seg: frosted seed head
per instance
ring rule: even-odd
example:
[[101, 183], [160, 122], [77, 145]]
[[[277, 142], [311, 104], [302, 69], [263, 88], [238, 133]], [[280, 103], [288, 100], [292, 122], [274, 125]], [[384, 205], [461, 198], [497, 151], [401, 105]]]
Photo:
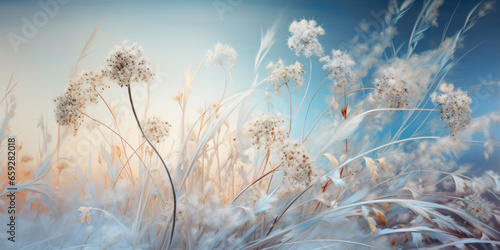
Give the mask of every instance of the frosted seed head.
[[355, 63], [351, 56], [339, 50], [332, 50], [332, 56], [325, 56], [320, 59], [321, 62], [325, 62], [322, 68], [327, 73], [327, 77], [333, 81], [333, 84], [331, 88], [333, 92], [338, 93], [339, 91], [343, 91], [344, 87], [355, 82], [355, 75], [353, 69]]
[[244, 132], [245, 137], [258, 149], [269, 150], [273, 148], [279, 147], [289, 136], [288, 129], [283, 120], [280, 119], [273, 115], [267, 115], [262, 113], [251, 121], [245, 125]]
[[171, 126], [168, 122], [164, 121], [162, 121], [157, 117], [153, 117], [148, 119], [146, 123], [143, 125], [143, 129], [146, 136], [150, 141], [158, 143], [165, 141], [169, 134], [169, 131]]
[[289, 31], [291, 35], [288, 40], [288, 45], [291, 50], [294, 50], [296, 55], [299, 56], [303, 53], [306, 57], [310, 57], [314, 54], [318, 56], [322, 55], [324, 51], [321, 45], [318, 40], [318, 36], [326, 34], [324, 30], [321, 26], [317, 26], [317, 24], [315, 20], [308, 21], [304, 19], [298, 22], [294, 20], [289, 27]]
[[235, 50], [231, 47], [230, 46], [219, 43], [217, 43], [214, 48], [213, 50], [208, 50], [205, 56], [205, 63], [207, 67], [210, 67], [215, 65], [226, 64], [229, 70], [231, 70], [234, 68], [234, 64], [236, 60], [238, 55]]
[[285, 67], [283, 62], [281, 59], [275, 64], [271, 62], [266, 68], [270, 70], [269, 76], [263, 81], [267, 82], [271, 82], [275, 89], [276, 93], [279, 93], [282, 86], [286, 85], [290, 86], [291, 85], [295, 86], [296, 88], [300, 88], [304, 83], [302, 75], [305, 73], [302, 68], [303, 64], [297, 62]]
[[123, 87], [123, 86], [127, 86], [132, 82], [151, 82], [155, 75], [151, 67], [149, 60], [143, 54], [142, 48], [137, 46], [135, 43], [129, 46], [127, 42], [123, 42], [121, 46], [115, 46], [106, 59], [102, 69], [103, 76]]

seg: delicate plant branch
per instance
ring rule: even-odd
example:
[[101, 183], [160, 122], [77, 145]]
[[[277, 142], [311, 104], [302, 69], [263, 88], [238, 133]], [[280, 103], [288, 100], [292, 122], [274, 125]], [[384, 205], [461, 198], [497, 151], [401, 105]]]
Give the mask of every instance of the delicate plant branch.
[[264, 174], [260, 177], [250, 184], [237, 194], [231, 203], [232, 204], [249, 188], [261, 180], [268, 175], [274, 172], [278, 168], [283, 164], [279, 164], [278, 166]]
[[145, 134], [140, 123], [137, 115], [135, 109], [132, 97], [131, 88], [129, 83], [127, 86], [128, 91], [129, 99], [134, 116], [140, 130], [143, 136], [148, 143], [153, 149], [157, 155], [160, 159], [166, 171], [169, 178], [170, 184], [172, 189], [173, 201], [173, 207], [172, 224], [172, 228], [170, 237], [168, 245], [168, 248], [170, 248], [173, 238], [175, 229], [176, 215], [176, 193], [174, 184], [170, 173], [168, 169], [166, 164], [160, 154]]

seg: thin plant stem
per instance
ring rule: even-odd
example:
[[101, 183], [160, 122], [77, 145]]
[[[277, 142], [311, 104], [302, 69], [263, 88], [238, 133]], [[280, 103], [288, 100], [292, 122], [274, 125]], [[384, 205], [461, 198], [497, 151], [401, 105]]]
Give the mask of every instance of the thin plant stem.
[[291, 94], [288, 84], [285, 83], [285, 85], [287, 88], [289, 96], [290, 106], [290, 118], [289, 133], [291, 132], [292, 122], [292, 101]]
[[350, 94], [353, 93], [360, 91], [367, 90], [378, 90], [375, 88], [361, 88], [363, 89], [359, 89], [351, 91], [345, 94], [339, 98], [337, 99], [323, 112], [314, 124], [302, 141], [304, 142], [308, 137], [317, 124], [330, 108], [334, 106], [340, 100]]
[[307, 118], [310, 107], [315, 97], [319, 90], [322, 86], [328, 77], [325, 77], [323, 81], [320, 84], [313, 95], [309, 103], [305, 113], [305, 116], [303, 124], [302, 135], [302, 139], [304, 138], [304, 134], [306, 127]]
[[129, 83], [127, 86], [128, 91], [129, 99], [134, 116], [140, 130], [143, 136], [148, 143], [153, 149], [157, 155], [160, 159], [167, 173], [170, 183], [172, 189], [173, 201], [173, 209], [172, 224], [172, 228], [170, 237], [168, 245], [169, 250], [170, 249], [174, 234], [175, 229], [176, 211], [176, 196], [175, 187], [170, 173], [168, 169], [166, 164], [160, 154], [145, 134], [140, 123], [137, 115], [135, 109], [132, 97], [131, 88]]
[[246, 187], [236, 195], [236, 196], [231, 203], [232, 205], [241, 195], [242, 194], [249, 188], [261, 180], [268, 175], [274, 172], [277, 168], [281, 166], [283, 164], [279, 164], [278, 166], [271, 170], [266, 173], [257, 179]]
[[[95, 91], [106, 106], [110, 113], [113, 118], [118, 133], [121, 134], [120, 127], [119, 129], [118, 123], [116, 119], [115, 115], [112, 111], [110, 107], [106, 101], [98, 91]], [[120, 137], [120, 140], [122, 145], [125, 158], [128, 158], [127, 152], [125, 148], [124, 142], [122, 137]], [[129, 163], [128, 165], [128, 169], [130, 173], [131, 179], [132, 184], [134, 184], [132, 168], [131, 167]]]

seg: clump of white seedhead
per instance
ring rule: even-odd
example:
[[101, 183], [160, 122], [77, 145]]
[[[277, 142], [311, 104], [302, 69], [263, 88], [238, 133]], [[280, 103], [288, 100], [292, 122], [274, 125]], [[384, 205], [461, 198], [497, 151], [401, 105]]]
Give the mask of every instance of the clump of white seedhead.
[[292, 192], [304, 190], [306, 188], [318, 177], [318, 175], [310, 157], [307, 152], [306, 148], [298, 141], [287, 140], [281, 145], [283, 145], [280, 151], [280, 155], [282, 163], [282, 168], [284, 172], [284, 177], [287, 184], [286, 186], [288, 191]]
[[461, 131], [465, 130], [470, 123], [472, 118], [471, 115], [472, 112], [469, 106], [472, 102], [472, 99], [468, 96], [466, 92], [459, 90], [453, 91], [454, 87], [453, 84], [443, 84], [440, 88], [442, 94], [436, 97], [436, 93], [430, 97], [441, 106], [441, 118], [439, 119], [446, 121], [451, 130], [453, 136], [457, 135]]
[[148, 119], [146, 123], [143, 125], [143, 129], [145, 134], [148, 139], [157, 143], [163, 142], [168, 137], [170, 128], [171, 126], [168, 122], [164, 121], [162, 121], [157, 117], [153, 117]]
[[311, 57], [313, 53], [318, 56], [322, 55], [324, 51], [321, 45], [318, 40], [318, 36], [326, 34], [324, 30], [321, 26], [317, 26], [317, 24], [315, 20], [308, 21], [303, 19], [299, 22], [294, 20], [289, 27], [289, 31], [293, 35], [288, 38], [288, 45], [290, 49], [295, 50], [296, 55], [300, 56], [302, 52], [306, 57]]
[[234, 68], [234, 64], [238, 56], [235, 50], [231, 47], [230, 46], [219, 43], [217, 43], [214, 48], [213, 50], [208, 50], [205, 56], [205, 63], [207, 67], [210, 67], [216, 65], [221, 65], [224, 63], [226, 64], [229, 70], [231, 70]]
[[302, 76], [305, 73], [302, 68], [303, 64], [297, 62], [294, 64], [285, 67], [281, 59], [275, 64], [271, 62], [266, 68], [271, 70], [268, 77], [264, 80], [267, 82], [271, 82], [273, 85], [277, 93], [279, 93], [282, 85], [286, 85], [288, 86], [292, 85], [296, 87], [296, 88], [300, 88], [304, 83]]
[[97, 103], [100, 94], [107, 86], [102, 82], [102, 73], [92, 70], [81, 71], [79, 75], [69, 80], [69, 83], [64, 93], [54, 99], [56, 106], [55, 112], [57, 123], [62, 126], [68, 126], [72, 125], [74, 129], [74, 134], [76, 134], [83, 120], [83, 113], [88, 103]]
[[410, 95], [409, 91], [409, 87], [406, 79], [403, 74], [393, 67], [386, 66], [379, 69], [376, 76], [374, 83], [377, 89], [374, 93], [374, 97], [382, 103], [391, 108], [404, 108], [408, 107]]
[[252, 145], [257, 147], [257, 149], [261, 149], [270, 150], [274, 148], [278, 147], [288, 139], [289, 135], [288, 129], [283, 120], [273, 115], [261, 113], [261, 114], [251, 121], [247, 123], [244, 129], [244, 134], [246, 138], [248, 138]]
[[332, 80], [333, 84], [332, 88], [334, 92], [337, 92], [344, 89], [345, 86], [352, 84], [355, 80], [355, 74], [353, 70], [355, 63], [351, 56], [348, 54], [339, 50], [332, 50], [332, 56], [325, 56], [320, 59], [321, 62], [325, 62], [322, 68], [327, 74], [328, 78]]
[[129, 46], [128, 46], [127, 42], [123, 42], [121, 46], [115, 46], [106, 59], [102, 70], [105, 77], [121, 86], [127, 86], [132, 82], [150, 82], [155, 76], [150, 64], [149, 59], [143, 56], [143, 49], [135, 43]]
[[474, 217], [484, 222], [488, 221], [492, 216], [492, 214], [490, 204], [487, 200], [483, 198], [479, 195], [477, 194], [473, 194], [475, 195], [470, 195], [465, 197], [465, 211]]

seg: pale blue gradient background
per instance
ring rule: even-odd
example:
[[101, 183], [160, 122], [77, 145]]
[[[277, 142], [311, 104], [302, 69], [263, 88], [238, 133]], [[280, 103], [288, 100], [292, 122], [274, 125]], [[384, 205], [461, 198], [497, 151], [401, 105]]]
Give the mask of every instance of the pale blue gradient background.
[[[91, 1], [73, 0], [61, 6], [59, 12], [25, 44], [20, 45], [19, 52], [15, 53], [7, 38], [9, 32], [20, 34], [23, 23], [22, 16], [32, 20], [33, 15], [42, 9], [36, 1], [0, 1], [0, 65], [1, 81], [6, 84], [12, 72], [19, 85], [15, 92], [17, 107], [13, 131], [21, 137], [29, 147], [38, 144], [39, 132], [36, 125], [41, 113], [45, 116], [50, 126], [55, 127], [52, 99], [63, 91], [71, 68], [79, 55], [93, 29], [102, 21], [89, 56], [81, 63], [80, 67], [98, 67], [112, 47], [124, 40], [138, 43], [144, 47], [146, 54], [161, 77], [159, 84], [154, 90], [151, 113], [174, 121], [179, 115], [178, 108], [171, 98], [174, 91], [181, 90], [185, 71], [191, 63], [195, 67], [201, 62], [206, 51], [219, 41], [235, 48], [239, 55], [233, 74], [235, 85], [229, 92], [233, 93], [247, 87], [251, 79], [255, 55], [259, 48], [261, 30], [265, 30], [281, 17], [278, 23], [277, 41], [263, 63], [264, 68], [268, 62], [282, 58], [288, 65], [298, 60], [304, 63], [305, 70], [309, 71], [308, 58], [297, 57], [287, 48], [288, 26], [294, 19], [313, 18], [325, 29], [327, 34], [319, 39], [327, 53], [357, 35], [355, 28], [361, 20], [372, 21], [376, 19], [372, 14], [386, 9], [388, 1], [239, 1], [220, 17], [212, 1]], [[464, 45], [456, 54], [461, 55], [476, 45], [481, 44], [467, 55], [450, 71], [445, 80], [465, 90], [483, 81], [500, 80], [500, 14], [496, 11], [479, 20], [476, 26], [466, 34]], [[193, 113], [197, 106], [218, 100], [223, 87], [223, 78], [220, 68], [208, 69], [203, 67], [195, 82], [190, 107]], [[437, 47], [444, 28], [457, 5], [457, 1], [447, 1], [440, 9], [439, 26], [428, 31], [416, 52]], [[474, 102], [472, 116], [477, 117], [500, 108], [499, 96], [489, 91], [482, 90], [481, 94], [471, 94]], [[423, 2], [418, 0], [399, 24], [397, 41], [406, 41]], [[468, 12], [479, 1], [462, 1], [448, 31], [450, 36], [462, 25]], [[326, 86], [313, 103], [311, 117], [317, 117], [327, 105], [326, 100], [330, 92]], [[324, 77], [318, 58], [313, 57], [312, 92]], [[287, 96], [281, 96], [273, 111], [288, 112]], [[472, 161], [483, 159], [481, 148], [465, 156]], [[496, 152], [487, 166], [498, 167], [500, 160]], [[111, 88], [124, 93], [111, 93], [109, 97], [125, 94], [125, 89]], [[266, 71], [262, 66], [259, 79], [265, 77]], [[293, 100], [296, 105], [302, 99], [298, 97]], [[496, 135], [500, 136], [497, 128]]]

